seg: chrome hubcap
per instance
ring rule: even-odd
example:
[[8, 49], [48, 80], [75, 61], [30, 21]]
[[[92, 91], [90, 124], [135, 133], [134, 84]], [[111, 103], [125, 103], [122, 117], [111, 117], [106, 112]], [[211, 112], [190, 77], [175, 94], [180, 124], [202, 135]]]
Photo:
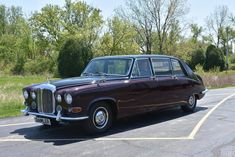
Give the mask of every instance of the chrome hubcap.
[[191, 97], [190, 95], [189, 102], [189, 106], [192, 107], [194, 106], [195, 100], [195, 96], [193, 94]]
[[99, 125], [103, 125], [104, 121], [105, 123], [106, 117], [106, 116], [104, 112], [102, 111], [98, 111], [95, 116], [95, 122]]
[[95, 126], [99, 129], [101, 129], [105, 127], [108, 121], [108, 113], [106, 109], [107, 108], [101, 107], [100, 107], [96, 109], [93, 116], [93, 122]]

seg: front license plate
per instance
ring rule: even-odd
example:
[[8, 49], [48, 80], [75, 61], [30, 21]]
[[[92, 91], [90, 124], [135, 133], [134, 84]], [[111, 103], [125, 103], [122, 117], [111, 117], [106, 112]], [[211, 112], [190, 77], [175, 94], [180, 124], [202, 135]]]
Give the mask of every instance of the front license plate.
[[50, 119], [47, 118], [35, 117], [35, 122], [37, 122], [47, 125], [51, 125], [51, 123]]

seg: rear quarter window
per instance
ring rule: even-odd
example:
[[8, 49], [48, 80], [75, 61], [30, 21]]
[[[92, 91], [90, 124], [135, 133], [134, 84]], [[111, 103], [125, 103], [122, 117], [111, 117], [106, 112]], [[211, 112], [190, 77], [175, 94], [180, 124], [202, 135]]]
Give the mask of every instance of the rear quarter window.
[[178, 76], [184, 77], [182, 76], [187, 76], [187, 72], [186, 71], [182, 65], [179, 61], [175, 59], [171, 59], [172, 67], [172, 71], [173, 75]]

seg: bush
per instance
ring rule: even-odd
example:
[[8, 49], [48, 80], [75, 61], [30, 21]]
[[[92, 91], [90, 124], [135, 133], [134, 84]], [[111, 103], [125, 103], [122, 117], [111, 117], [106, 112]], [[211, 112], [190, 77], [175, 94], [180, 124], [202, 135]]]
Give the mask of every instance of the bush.
[[24, 69], [25, 61], [23, 57], [19, 57], [21, 58], [18, 58], [16, 63], [12, 70], [12, 73], [17, 75], [21, 75], [24, 74]]
[[200, 75], [204, 75], [205, 74], [205, 70], [204, 72], [203, 66], [202, 66], [199, 64], [195, 66], [195, 72]]
[[235, 70], [235, 64], [231, 64], [230, 66], [230, 70]]
[[196, 50], [192, 53], [190, 65], [192, 69], [195, 69], [196, 65], [200, 64], [201, 65], [203, 66], [205, 62], [206, 58], [205, 53], [202, 49], [197, 49], [199, 50]]
[[214, 46], [215, 45], [212, 45], [208, 46], [208, 47], [206, 51], [206, 60], [204, 65], [204, 69], [207, 71], [211, 69], [217, 68], [218, 66], [221, 71], [224, 70], [225, 66], [225, 60], [223, 52], [219, 49]]
[[25, 73], [30, 74], [38, 74], [53, 73], [54, 71], [53, 69], [54, 65], [53, 61], [47, 58], [41, 57], [39, 58], [38, 58], [34, 60], [28, 60], [25, 64], [25, 68], [24, 66]]
[[210, 69], [209, 73], [218, 74], [220, 71], [220, 67], [212, 67], [214, 68]]
[[235, 54], [232, 54], [230, 60], [231, 63], [234, 64], [235, 64]]
[[86, 65], [92, 57], [93, 56], [92, 53], [91, 48], [87, 47], [83, 41], [81, 40], [71, 38], [66, 41], [59, 53], [58, 60], [58, 71], [61, 77], [72, 77], [80, 75]]

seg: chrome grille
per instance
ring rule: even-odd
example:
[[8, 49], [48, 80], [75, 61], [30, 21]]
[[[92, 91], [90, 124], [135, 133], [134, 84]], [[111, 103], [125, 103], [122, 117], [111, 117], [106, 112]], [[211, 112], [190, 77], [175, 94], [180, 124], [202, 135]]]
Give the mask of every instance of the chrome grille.
[[53, 91], [51, 89], [39, 88], [36, 93], [37, 93], [37, 104], [38, 112], [41, 113], [54, 113], [55, 109], [55, 103]]

